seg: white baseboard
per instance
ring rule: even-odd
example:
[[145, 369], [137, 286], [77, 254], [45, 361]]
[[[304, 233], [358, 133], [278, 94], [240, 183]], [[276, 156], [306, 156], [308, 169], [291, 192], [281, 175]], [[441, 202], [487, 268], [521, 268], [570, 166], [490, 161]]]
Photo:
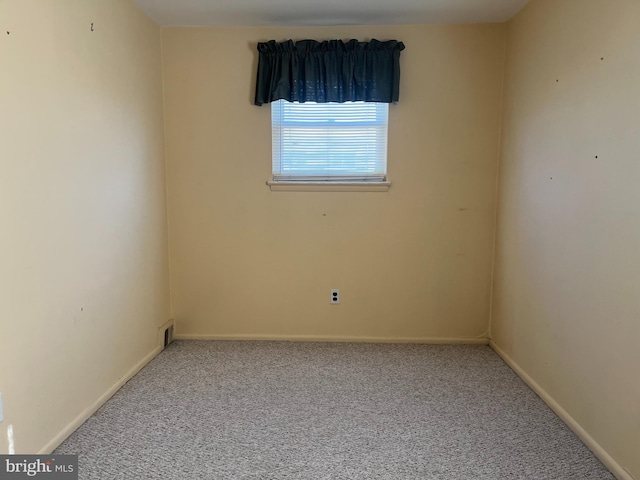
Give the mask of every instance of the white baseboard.
[[134, 376], [147, 364], [162, 351], [162, 347], [158, 346], [133, 367], [92, 404], [66, 426], [50, 441], [37, 453], [43, 455], [50, 454], [70, 435], [79, 427], [105, 403], [129, 380]]
[[532, 378], [510, 357], [491, 340], [489, 345], [505, 362], [557, 415], [582, 441], [594, 454], [613, 474], [619, 480], [634, 480], [630, 473], [617, 463], [595, 439], [589, 435], [579, 423], [565, 410]]
[[488, 345], [489, 341], [488, 338], [456, 337], [384, 337], [350, 336], [308, 335], [282, 335], [260, 334], [222, 334], [218, 335], [200, 334], [179, 334], [174, 334], [174, 339], [179, 340], [231, 340], [254, 341], [281, 341], [304, 342], [342, 342], [365, 343], [406, 343], [429, 344], [467, 344]]

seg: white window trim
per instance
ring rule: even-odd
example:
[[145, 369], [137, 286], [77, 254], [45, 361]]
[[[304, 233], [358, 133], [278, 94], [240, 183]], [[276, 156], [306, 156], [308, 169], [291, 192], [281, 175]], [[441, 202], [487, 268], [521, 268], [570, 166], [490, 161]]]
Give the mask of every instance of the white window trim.
[[[378, 176], [373, 175], [361, 177], [355, 175], [335, 176], [310, 175], [306, 177], [300, 175], [289, 177], [282, 175], [276, 175], [275, 164], [275, 156], [272, 160], [273, 175], [270, 180], [266, 182], [272, 191], [358, 191], [385, 192], [389, 190], [390, 182], [385, 173]], [[386, 169], [388, 114], [388, 110], [384, 110], [384, 117], [375, 117], [378, 118], [384, 118], [385, 125], [384, 138], [383, 143], [379, 145], [384, 147], [384, 164]], [[272, 148], [274, 148], [275, 142], [274, 132], [272, 132]], [[272, 104], [272, 129], [274, 124], [273, 117], [274, 112]], [[275, 154], [275, 150], [271, 153]]]
[[266, 182], [271, 191], [295, 191], [332, 192], [386, 192], [390, 189], [391, 181], [369, 181], [365, 182], [359, 181], [348, 182], [298, 181], [277, 181], [271, 180]]

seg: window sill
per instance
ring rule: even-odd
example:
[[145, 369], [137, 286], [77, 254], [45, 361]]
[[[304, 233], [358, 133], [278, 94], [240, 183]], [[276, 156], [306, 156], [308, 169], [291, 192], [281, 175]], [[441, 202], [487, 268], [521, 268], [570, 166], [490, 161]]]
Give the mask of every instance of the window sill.
[[267, 181], [266, 184], [270, 187], [271, 191], [309, 191], [320, 192], [324, 191], [331, 192], [385, 192], [389, 190], [391, 182], [387, 181], [377, 182], [351, 182], [345, 181], [341, 182], [311, 181]]

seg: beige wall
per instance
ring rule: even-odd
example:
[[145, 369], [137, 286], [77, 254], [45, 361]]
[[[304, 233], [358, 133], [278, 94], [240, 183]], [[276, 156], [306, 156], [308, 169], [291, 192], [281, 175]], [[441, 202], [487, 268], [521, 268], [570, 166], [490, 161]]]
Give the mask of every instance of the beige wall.
[[7, 453], [7, 427], [13, 425], [16, 453], [34, 453], [41, 450], [122, 377], [158, 346], [158, 325], [168, 318], [168, 287], [164, 174], [160, 29], [125, 0], [5, 0], [0, 3], [0, 213], [1, 224], [0, 247], [0, 389], [4, 402], [5, 421], [0, 424], [0, 453]]
[[534, 0], [508, 25], [504, 120], [492, 333], [496, 343], [614, 458], [636, 478], [640, 478], [640, 190], [640, 3], [636, 0]]
[[[407, 339], [484, 336], [487, 329], [505, 25], [473, 25], [465, 26], [397, 26], [281, 28], [163, 28], [169, 219], [173, 308], [178, 334], [220, 336], [293, 336]], [[271, 158], [270, 108], [252, 105], [256, 60], [256, 42], [264, 40], [354, 38], [365, 40], [371, 38], [403, 40], [400, 104], [390, 107], [388, 171], [392, 186], [387, 193], [340, 192], [271, 192], [264, 182], [270, 178]], [[341, 289], [341, 305], [329, 305], [329, 289]]]

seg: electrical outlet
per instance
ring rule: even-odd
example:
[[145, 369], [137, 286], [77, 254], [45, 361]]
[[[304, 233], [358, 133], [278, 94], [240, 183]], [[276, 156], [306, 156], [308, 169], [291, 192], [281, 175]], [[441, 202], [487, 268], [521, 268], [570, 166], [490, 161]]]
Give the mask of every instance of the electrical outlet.
[[339, 304], [340, 302], [340, 294], [339, 289], [331, 289], [330, 294], [331, 292], [330, 303], [333, 304]]

